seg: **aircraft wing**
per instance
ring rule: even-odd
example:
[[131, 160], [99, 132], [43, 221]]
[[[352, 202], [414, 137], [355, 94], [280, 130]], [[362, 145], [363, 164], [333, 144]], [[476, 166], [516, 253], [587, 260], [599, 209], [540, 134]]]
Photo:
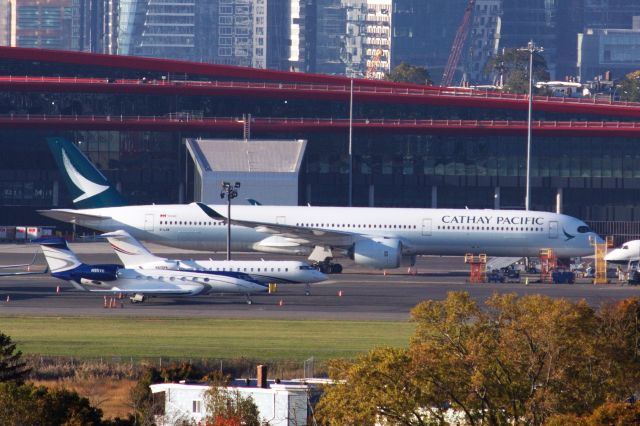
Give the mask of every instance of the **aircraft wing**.
[[38, 253], [36, 252], [31, 262], [29, 263], [20, 264], [6, 265], [0, 265], [0, 269], [8, 269], [13, 268], [26, 267], [30, 266], [34, 264]]
[[139, 293], [151, 296], [156, 295], [186, 295], [193, 294], [193, 290], [181, 290], [173, 288], [165, 289], [144, 287], [136, 288], [135, 286], [131, 286], [115, 287], [115, 286], [109, 289], [90, 289], [89, 292], [96, 293], [112, 294], [115, 293]]
[[107, 220], [112, 218], [110, 216], [102, 215], [96, 215], [84, 213], [78, 210], [70, 209], [53, 209], [51, 210], [37, 210], [37, 212], [44, 216], [52, 218], [61, 221], [70, 223], [74, 223], [80, 220]]
[[[267, 233], [279, 236], [285, 238], [302, 245], [322, 245], [341, 246], [345, 247], [353, 244], [354, 239], [358, 234], [348, 232], [307, 227], [300, 227], [292, 225], [261, 222], [256, 221], [240, 220], [231, 218], [231, 224], [252, 228], [259, 232]], [[197, 202], [197, 205], [212, 219], [226, 222], [227, 218], [205, 204]]]
[[0, 277], [16, 276], [31, 275], [37, 275], [48, 274], [49, 270], [48, 266], [42, 271], [29, 271], [7, 272], [2, 272], [0, 273]]

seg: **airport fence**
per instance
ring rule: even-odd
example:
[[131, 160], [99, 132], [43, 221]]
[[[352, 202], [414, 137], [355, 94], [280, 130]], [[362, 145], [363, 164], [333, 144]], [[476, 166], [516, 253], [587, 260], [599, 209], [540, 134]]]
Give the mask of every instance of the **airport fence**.
[[640, 221], [587, 221], [586, 223], [597, 233], [601, 236], [612, 236], [614, 240], [614, 246], [619, 246], [625, 242], [631, 240], [640, 239]]
[[269, 365], [269, 377], [306, 378], [318, 373], [326, 375], [326, 367], [322, 362], [319, 368], [313, 357], [302, 362], [281, 360], [257, 360], [240, 357], [236, 358], [217, 359], [211, 358], [188, 358], [117, 356], [90, 358], [83, 358], [56, 356], [25, 355], [23, 357], [31, 369], [30, 378], [34, 380], [85, 379], [130, 379], [137, 380], [142, 376], [147, 368], [155, 368], [161, 370], [175, 371], [178, 375], [180, 372], [194, 376], [189, 378], [209, 376], [216, 371], [235, 378], [255, 377], [256, 365], [263, 364]]

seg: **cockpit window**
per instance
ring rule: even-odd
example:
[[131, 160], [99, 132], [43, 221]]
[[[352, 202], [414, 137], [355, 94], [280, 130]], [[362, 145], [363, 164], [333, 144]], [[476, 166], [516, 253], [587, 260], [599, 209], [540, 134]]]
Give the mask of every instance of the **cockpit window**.
[[590, 232], [590, 230], [588, 226], [579, 226], [577, 230], [580, 233], [585, 233]]
[[315, 269], [311, 266], [307, 265], [302, 265], [304, 266], [299, 266], [299, 270], [312, 270]]
[[624, 245], [623, 247], [622, 245], [622, 249], [628, 249], [628, 245]]

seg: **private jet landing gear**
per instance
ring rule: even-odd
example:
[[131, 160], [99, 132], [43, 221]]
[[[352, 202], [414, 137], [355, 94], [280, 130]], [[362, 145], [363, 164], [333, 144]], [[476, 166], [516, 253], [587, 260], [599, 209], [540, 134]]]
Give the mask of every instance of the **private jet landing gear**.
[[310, 290], [310, 284], [308, 283], [306, 283], [305, 292], [305, 296], [309, 296], [311, 295]]
[[342, 265], [337, 263], [332, 263], [329, 261], [322, 262], [317, 262], [312, 265], [321, 272], [327, 274], [338, 274], [342, 273], [343, 269]]
[[246, 303], [247, 305], [251, 305], [252, 303], [251, 295], [250, 294], [246, 294]]

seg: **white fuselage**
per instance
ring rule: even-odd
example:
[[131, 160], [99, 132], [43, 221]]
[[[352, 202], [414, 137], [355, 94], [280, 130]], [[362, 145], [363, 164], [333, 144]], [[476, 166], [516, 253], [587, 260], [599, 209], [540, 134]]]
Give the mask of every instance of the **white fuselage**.
[[314, 283], [326, 280], [327, 276], [304, 262], [296, 261], [276, 261], [262, 260], [258, 261], [212, 260], [166, 260], [137, 265], [135, 269], [154, 270], [204, 271], [219, 272], [237, 272], [249, 275], [253, 279], [265, 283]]
[[622, 246], [611, 251], [606, 255], [605, 259], [607, 262], [621, 264], [626, 264], [631, 261], [636, 261], [640, 260], [640, 240], [630, 240], [632, 241], [625, 242]]
[[177, 294], [192, 295], [214, 293], [234, 293], [247, 294], [258, 293], [267, 291], [267, 286], [238, 277], [224, 276], [218, 274], [198, 271], [152, 270], [124, 268], [118, 271], [116, 280], [106, 282], [83, 280], [78, 283], [73, 283], [77, 288], [79, 283], [83, 289], [90, 291], [127, 292], [142, 293], [149, 295], [166, 295]]
[[[346, 233], [353, 243], [363, 239], [380, 238], [392, 238], [402, 240], [403, 255], [463, 255], [467, 253], [485, 253], [491, 256], [537, 256], [541, 248], [552, 248], [559, 257], [573, 257], [593, 254], [589, 238], [601, 241], [600, 237], [590, 231], [584, 222], [570, 216], [547, 212], [506, 210], [379, 208], [314, 207], [294, 206], [242, 206], [232, 206], [231, 214], [232, 219], [287, 225]], [[123, 229], [138, 239], [180, 248], [222, 251], [226, 249], [226, 224], [210, 218], [195, 205], [147, 205], [75, 210], [86, 215], [107, 216], [111, 219], [88, 219], [81, 216], [76, 220], [76, 224], [105, 232]], [[254, 251], [277, 252], [307, 255], [310, 250], [309, 244], [291, 239], [274, 238], [271, 234], [247, 227], [232, 226], [231, 247], [233, 251]], [[210, 206], [217, 211], [226, 213], [226, 206]]]

